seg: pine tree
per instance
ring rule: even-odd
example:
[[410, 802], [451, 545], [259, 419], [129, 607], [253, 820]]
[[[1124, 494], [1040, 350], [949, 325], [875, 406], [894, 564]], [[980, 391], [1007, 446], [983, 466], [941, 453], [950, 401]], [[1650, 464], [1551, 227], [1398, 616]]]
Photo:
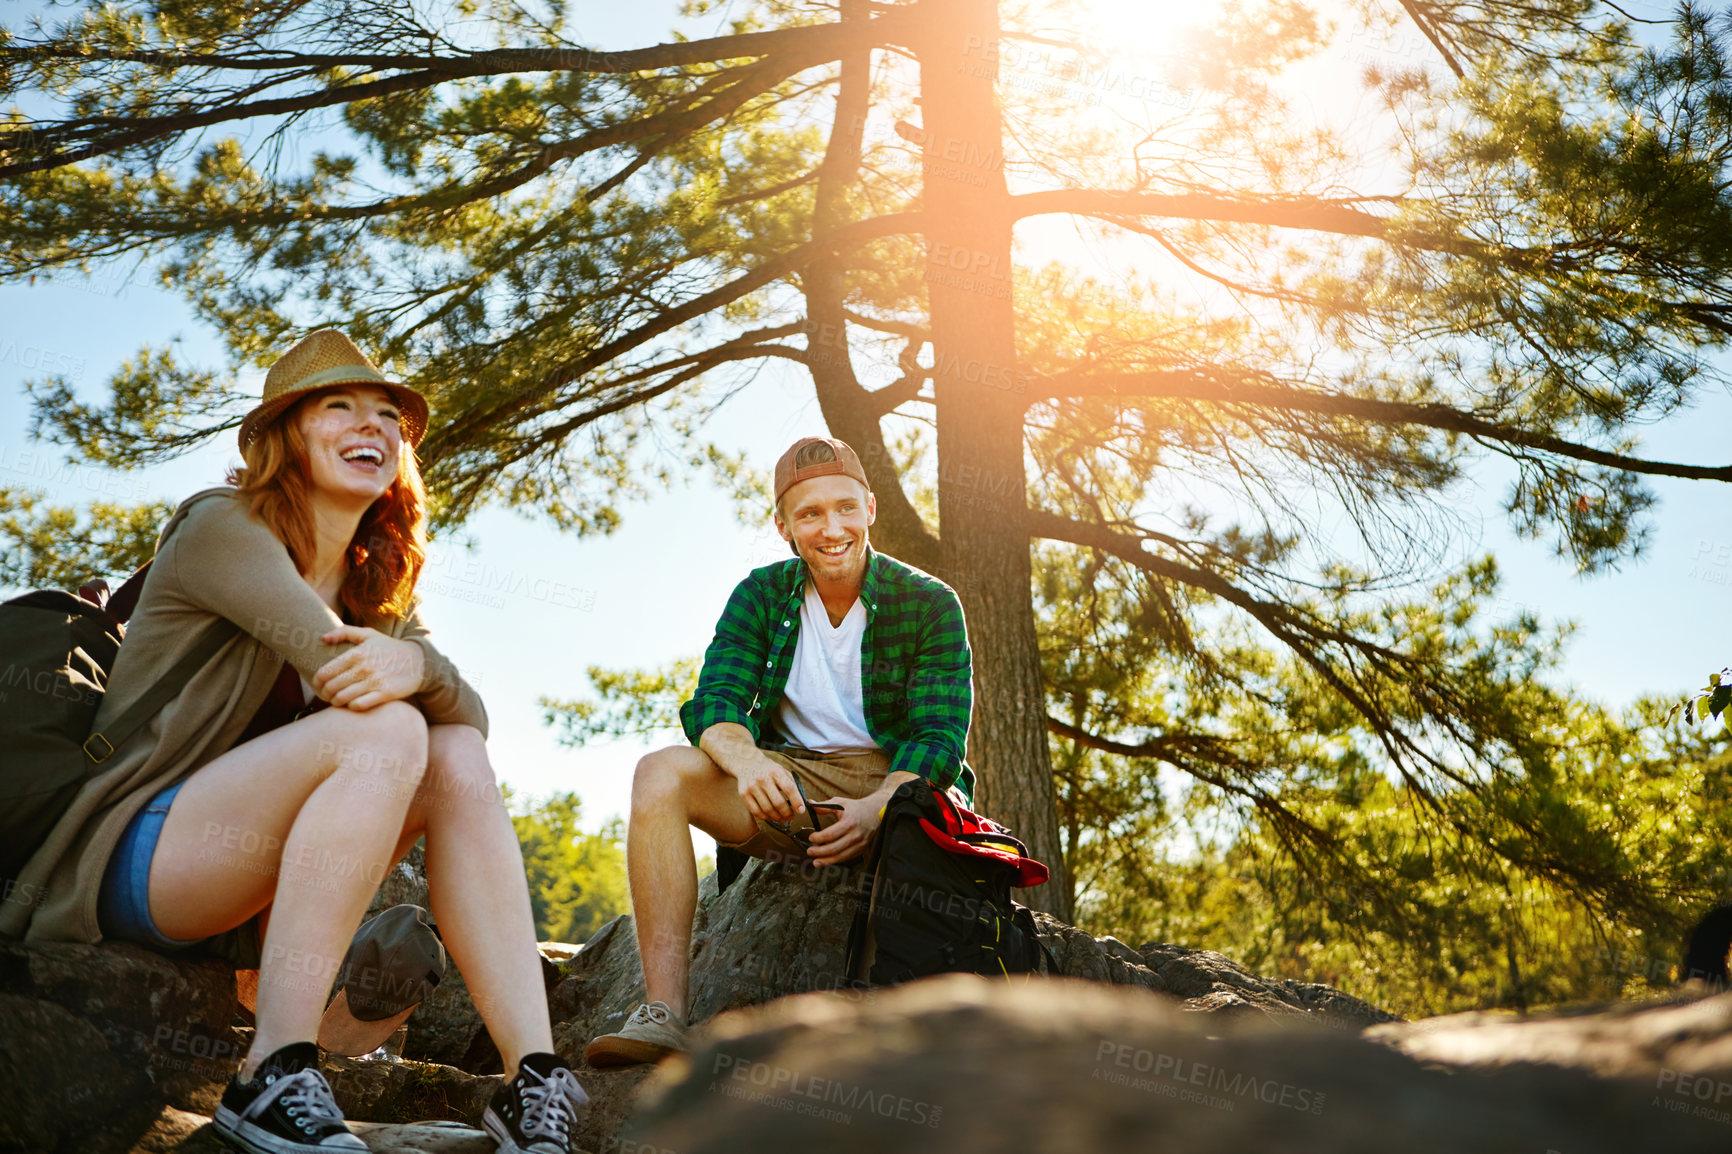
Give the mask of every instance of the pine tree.
[[[461, 34], [384, 0], [297, 0], [262, 7], [178, 0], [81, 6], [67, 24], [0, 37], [0, 89], [19, 104], [0, 133], [0, 276], [13, 278], [125, 256], [152, 261], [228, 343], [234, 365], [260, 365], [311, 324], [337, 323], [433, 399], [440, 419], [422, 449], [445, 525], [491, 502], [535, 510], [568, 531], [605, 531], [660, 466], [643, 451], [648, 431], [683, 435], [689, 463], [739, 482], [738, 464], [705, 444], [695, 418], [749, 367], [775, 357], [807, 367], [828, 428], [859, 448], [879, 499], [878, 544], [958, 587], [975, 642], [978, 800], [1052, 862], [1085, 856], [1082, 836], [1063, 837], [1049, 735], [1057, 734], [1061, 777], [1085, 750], [1172, 765], [1280, 832], [1292, 852], [1318, 845], [1315, 816], [1285, 817], [1265, 763], [1205, 708], [1217, 695], [1291, 728], [1349, 719], [1368, 758], [1412, 797], [1429, 826], [1489, 838], [1451, 806], [1490, 811], [1558, 755], [1516, 709], [1531, 629], [1466, 638], [1483, 568], [1442, 577], [1459, 596], [1441, 608], [1387, 599], [1391, 584], [1459, 558], [1426, 552], [1463, 480], [1503, 461], [1513, 522], [1586, 572], [1639, 552], [1650, 475], [1732, 480], [1732, 468], [1646, 461], [1634, 430], [1679, 413], [1718, 379], [1707, 356], [1732, 334], [1727, 151], [1732, 145], [1724, 27], [1686, 7], [1668, 44], [1644, 50], [1614, 6], [1413, 1], [1360, 14], [1363, 29], [1419, 28], [1439, 65], [1367, 77], [1386, 103], [1404, 173], [1397, 185], [1365, 177], [1348, 140], [1293, 124], [1273, 78], [1329, 43], [1315, 12], [1292, 0], [1237, 11], [1172, 62], [1169, 90], [1196, 94], [1180, 115], [1125, 136], [1010, 82], [1011, 48], [1050, 47], [1079, 77], [1100, 66], [1066, 10], [975, 0], [761, 2], [720, 36], [604, 54], [567, 40], [562, 11], [468, 2]], [[83, 461], [131, 468], [168, 457], [239, 417], [231, 378], [146, 349], [94, 407], [52, 377], [35, 386], [39, 430]], [[1138, 236], [1193, 280], [1131, 290], [1015, 263], [1017, 223], [1056, 214], [1110, 237]], [[1079, 635], [1128, 650], [1115, 689], [1074, 682], [1038, 625], [1035, 589], [1076, 572], [1112, 573], [1111, 614]], [[1197, 640], [1225, 619], [1274, 656], [1238, 661]], [[937, 427], [924, 464], [895, 451], [910, 419]], [[1063, 869], [1037, 900], [1068, 914], [1076, 891]], [[910, 492], [922, 467], [936, 474], [936, 522]], [[1539, 855], [1530, 867], [1561, 880], [1576, 866]], [[1038, 574], [1030, 549], [1066, 558]], [[1319, 527], [1341, 515], [1345, 545]]]

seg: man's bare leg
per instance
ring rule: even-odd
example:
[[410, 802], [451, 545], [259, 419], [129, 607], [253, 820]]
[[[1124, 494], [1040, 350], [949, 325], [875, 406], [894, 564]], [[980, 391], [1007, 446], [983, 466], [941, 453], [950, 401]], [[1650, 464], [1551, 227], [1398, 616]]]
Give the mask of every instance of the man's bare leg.
[[741, 842], [751, 837], [758, 827], [739, 796], [737, 782], [695, 747], [672, 747], [649, 754], [637, 763], [627, 841], [628, 878], [648, 1001], [662, 1001], [683, 1021], [687, 1015], [690, 942], [697, 897], [696, 862], [688, 826], [695, 826], [722, 842]]

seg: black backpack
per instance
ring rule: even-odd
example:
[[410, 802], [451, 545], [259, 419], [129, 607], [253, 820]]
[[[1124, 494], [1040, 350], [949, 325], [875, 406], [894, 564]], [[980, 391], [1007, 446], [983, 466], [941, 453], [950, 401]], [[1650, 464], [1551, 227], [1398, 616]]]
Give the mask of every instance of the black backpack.
[[213, 624], [195, 647], [168, 674], [99, 733], [92, 733], [92, 724], [149, 564], [144, 566], [110, 598], [105, 581], [86, 585], [76, 594], [55, 590], [36, 590], [0, 604], [0, 885], [10, 885], [71, 803], [80, 788], [118, 748], [167, 703], [237, 630], [225, 620]]
[[874, 985], [893, 985], [936, 973], [961, 972], [1003, 977], [1037, 971], [1045, 951], [1028, 908], [1010, 899], [1010, 888], [1043, 884], [1049, 876], [1047, 866], [1027, 856], [1026, 847], [1003, 827], [962, 808], [923, 779], [900, 785], [887, 804], [868, 867], [874, 878], [856, 916], [848, 946], [848, 971], [855, 980]]

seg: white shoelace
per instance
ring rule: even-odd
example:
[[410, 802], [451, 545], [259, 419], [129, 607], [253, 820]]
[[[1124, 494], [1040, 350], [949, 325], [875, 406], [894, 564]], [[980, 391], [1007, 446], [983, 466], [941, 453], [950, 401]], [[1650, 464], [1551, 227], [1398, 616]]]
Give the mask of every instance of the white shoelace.
[[[317, 1069], [309, 1067], [295, 1073], [281, 1076], [249, 1105], [243, 1116], [254, 1119], [271, 1105], [274, 1100], [282, 1099], [292, 1117], [304, 1117], [310, 1124], [322, 1123], [344, 1125], [344, 1118], [337, 1106], [328, 1083]], [[311, 1130], [310, 1126], [304, 1124], [301, 1128]]]
[[559, 1068], [536, 1084], [526, 1084], [522, 1090], [523, 1110], [521, 1128], [525, 1136], [534, 1139], [551, 1139], [561, 1144], [560, 1149], [565, 1149], [577, 1113], [590, 1103], [587, 1094], [568, 1069]]
[[660, 1001], [641, 1005], [630, 1017], [627, 1024], [637, 1024], [652, 1023], [656, 1025], [666, 1025], [672, 1020], [671, 1009]]

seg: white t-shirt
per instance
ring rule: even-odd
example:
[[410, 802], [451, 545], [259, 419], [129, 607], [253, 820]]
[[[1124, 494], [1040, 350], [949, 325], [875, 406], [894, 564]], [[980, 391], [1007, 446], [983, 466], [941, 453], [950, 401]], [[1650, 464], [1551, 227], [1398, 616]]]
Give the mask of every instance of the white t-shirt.
[[791, 743], [818, 752], [850, 752], [880, 749], [867, 730], [863, 708], [861, 651], [866, 620], [865, 604], [857, 598], [839, 626], [832, 626], [826, 608], [814, 585], [808, 581], [790, 674], [777, 715], [778, 727]]

